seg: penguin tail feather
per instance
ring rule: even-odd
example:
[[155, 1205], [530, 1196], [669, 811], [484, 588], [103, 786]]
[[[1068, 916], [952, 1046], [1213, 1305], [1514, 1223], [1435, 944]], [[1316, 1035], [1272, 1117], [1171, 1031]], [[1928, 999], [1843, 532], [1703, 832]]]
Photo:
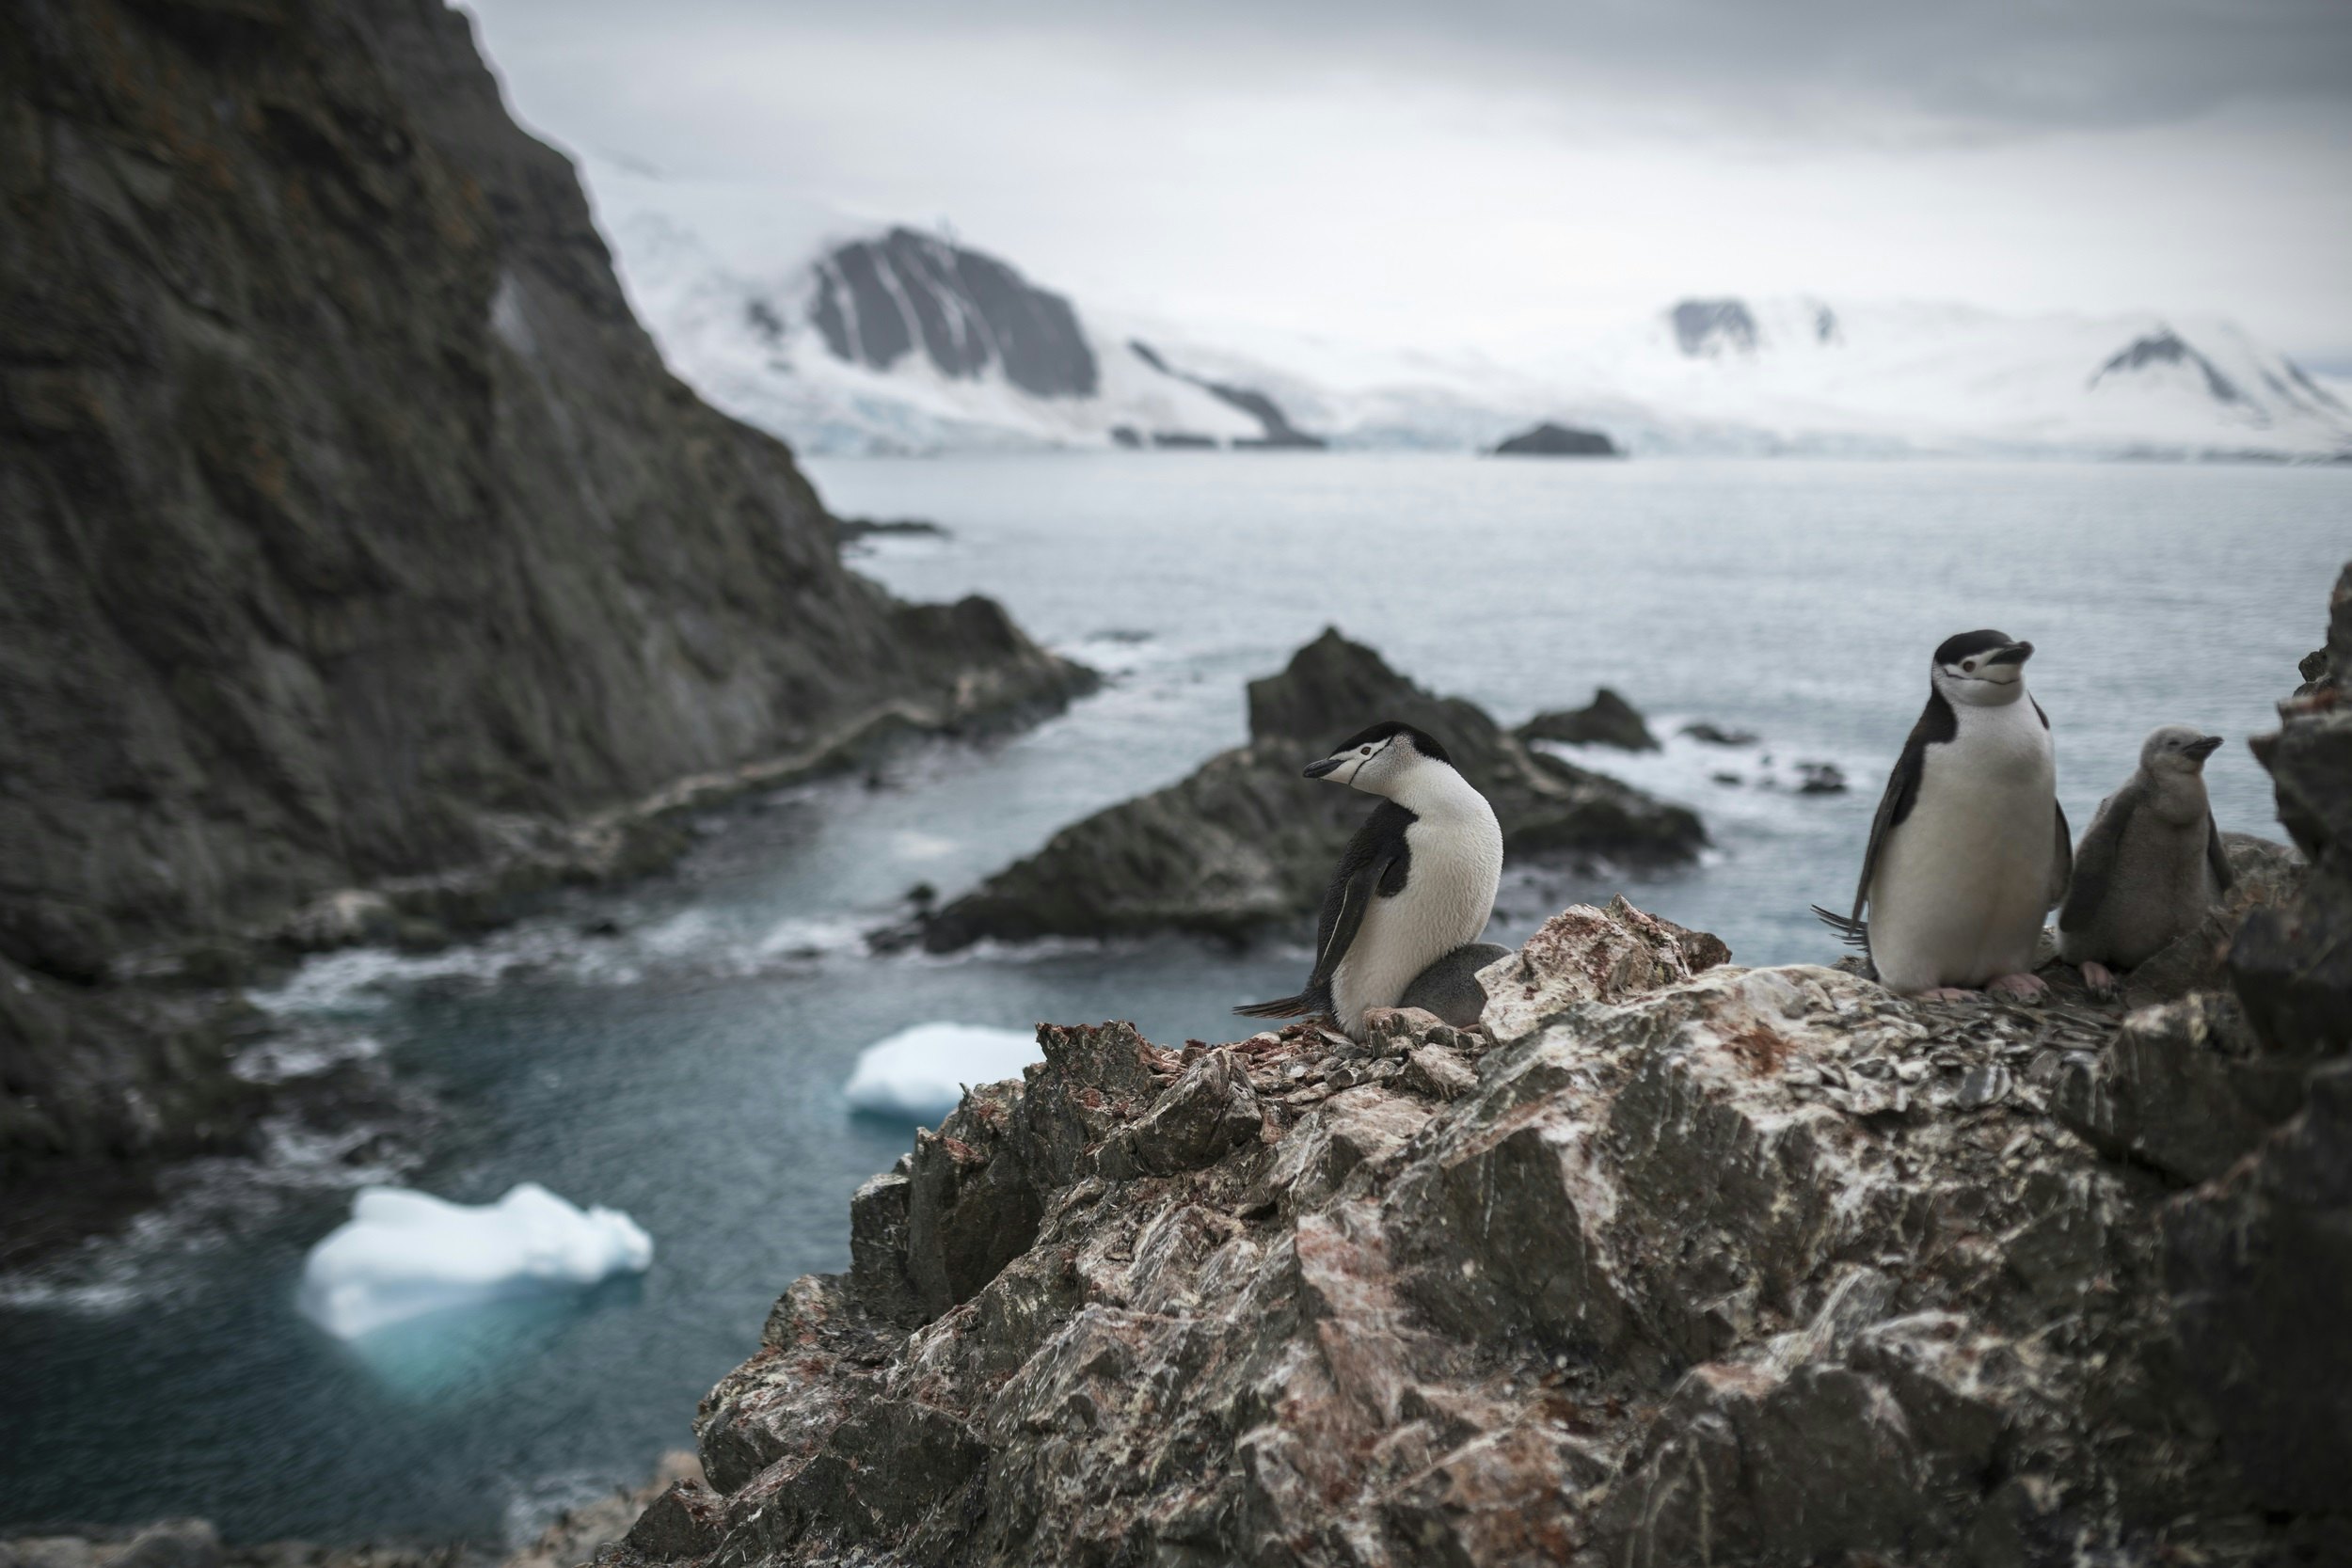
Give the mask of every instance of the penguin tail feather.
[[1319, 1010], [1303, 993], [1287, 998], [1237, 1006], [1232, 1010], [1239, 1016], [1266, 1019], [1283, 1019], [1305, 1016]]
[[1867, 922], [1838, 914], [1815, 904], [1811, 911], [1821, 922], [1838, 933], [1840, 941], [1845, 944], [1866, 952], [1868, 948]]

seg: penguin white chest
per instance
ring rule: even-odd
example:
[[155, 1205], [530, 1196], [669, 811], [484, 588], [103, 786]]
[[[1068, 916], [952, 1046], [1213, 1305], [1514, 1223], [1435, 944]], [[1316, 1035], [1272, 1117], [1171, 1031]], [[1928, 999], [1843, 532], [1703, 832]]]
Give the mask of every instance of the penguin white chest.
[[1351, 945], [1332, 974], [1333, 1007], [1343, 1029], [1358, 1032], [1366, 1007], [1395, 1006], [1410, 984], [1432, 961], [1482, 935], [1491, 915], [1503, 860], [1500, 826], [1484, 799], [1471, 795], [1476, 808], [1422, 816], [1405, 831], [1410, 857], [1406, 886], [1392, 896], [1374, 896]]
[[1963, 708], [1954, 738], [1926, 748], [1917, 797], [1906, 820], [1890, 831], [1870, 892], [1870, 948], [1883, 983], [1901, 992], [1944, 986], [1979, 986], [2002, 974], [2030, 972], [2045, 911], [2052, 898], [2056, 854], [2055, 770], [2048, 733], [2030, 703], [2021, 700], [1998, 708]]

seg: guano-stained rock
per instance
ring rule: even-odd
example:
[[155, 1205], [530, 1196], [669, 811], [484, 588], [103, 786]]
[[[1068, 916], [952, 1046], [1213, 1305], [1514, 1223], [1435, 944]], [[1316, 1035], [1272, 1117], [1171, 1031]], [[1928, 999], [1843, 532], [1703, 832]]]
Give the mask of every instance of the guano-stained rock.
[[[2343, 1227], [2313, 1192], [2347, 1192], [2331, 1089], [2192, 1203], [2136, 1158], [2110, 1159], [2053, 1114], [2053, 1091], [2109, 1048], [2106, 1017], [2062, 1002], [2040, 1009], [1907, 1001], [1836, 969], [1731, 967], [1716, 943], [1619, 905], [1564, 915], [1503, 967], [1546, 1001], [1516, 1024], [1464, 1030], [1401, 1009], [1344, 1051], [1307, 1025], [1177, 1056], [1120, 1025], [1041, 1031], [1045, 1059], [1015, 1085], [977, 1092], [914, 1156], [918, 1173], [958, 1139], [957, 1182], [1003, 1166], [1033, 1184], [1034, 1235], [975, 1288], [909, 1328], [864, 1306], [889, 1225], [868, 1228], [850, 1280], [812, 1276], [787, 1292], [762, 1351], [714, 1390], [698, 1427], [725, 1530], [708, 1568], [814, 1563], [1470, 1565], [1896, 1562], [1923, 1565], [2316, 1560], [2344, 1539], [2343, 1489], [2321, 1496], [2334, 1412], [2275, 1375], [2342, 1354], [2309, 1338], [2342, 1321], [2301, 1270]], [[2260, 1463], [2273, 1418], [2304, 1433], [2315, 1451], [2277, 1485], [2249, 1486], [2222, 1446]], [[904, 1230], [909, 1279], [956, 1274], [959, 1244], [947, 1226]], [[2217, 1424], [2201, 1368], [2259, 1367], [2265, 1393]]]

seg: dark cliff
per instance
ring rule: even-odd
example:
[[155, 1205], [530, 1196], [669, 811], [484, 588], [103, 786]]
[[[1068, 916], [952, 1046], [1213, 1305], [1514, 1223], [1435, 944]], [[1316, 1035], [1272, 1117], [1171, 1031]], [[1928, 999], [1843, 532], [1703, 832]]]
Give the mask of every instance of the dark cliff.
[[34, 1161], [202, 1144], [189, 1117], [224, 1115], [218, 1049], [100, 982], [203, 936], [266, 926], [322, 891], [492, 863], [551, 827], [615, 812], [682, 777], [826, 750], [878, 724], [935, 725], [1063, 694], [1074, 672], [1033, 646], [994, 605], [904, 606], [841, 566], [832, 522], [783, 445], [717, 414], [669, 373], [624, 299], [569, 161], [515, 126], [460, 15], [437, 0], [24, 0], [0, 17], [0, 1175]]

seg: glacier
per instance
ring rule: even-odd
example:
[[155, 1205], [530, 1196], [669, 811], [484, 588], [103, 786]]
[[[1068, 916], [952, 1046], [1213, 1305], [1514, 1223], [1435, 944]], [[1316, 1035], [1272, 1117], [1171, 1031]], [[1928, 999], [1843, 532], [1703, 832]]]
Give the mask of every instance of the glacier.
[[652, 1239], [628, 1214], [600, 1206], [582, 1210], [536, 1183], [523, 1181], [493, 1204], [468, 1206], [410, 1190], [385, 1186], [364, 1188], [357, 1195], [351, 1218], [314, 1245], [305, 1261], [297, 1305], [311, 1321], [339, 1338], [357, 1339], [394, 1323], [524, 1294], [586, 1287], [614, 1275], [644, 1272], [652, 1262]]
[[1020, 1077], [1025, 1067], [1042, 1058], [1032, 1032], [933, 1021], [905, 1028], [862, 1050], [843, 1092], [850, 1105], [857, 1111], [935, 1125], [959, 1104], [964, 1086]]

